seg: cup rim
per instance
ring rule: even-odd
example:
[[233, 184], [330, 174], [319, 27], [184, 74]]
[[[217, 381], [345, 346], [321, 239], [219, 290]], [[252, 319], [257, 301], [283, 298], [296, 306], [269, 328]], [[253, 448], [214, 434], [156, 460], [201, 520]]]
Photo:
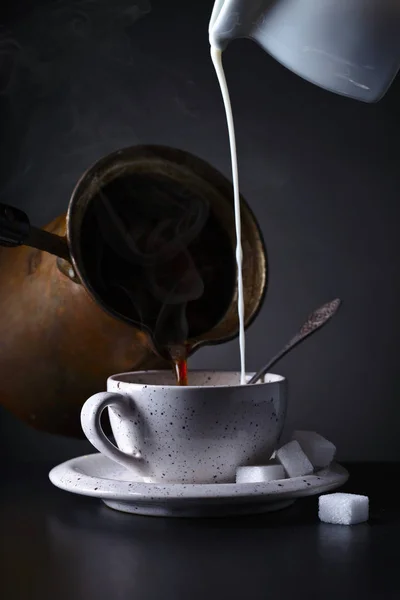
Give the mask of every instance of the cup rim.
[[[239, 383], [232, 385], [191, 385], [183, 386], [168, 384], [145, 383], [126, 380], [128, 377], [137, 376], [171, 373], [169, 369], [159, 369], [157, 370], [149, 370], [129, 371], [111, 375], [107, 379], [107, 383], [111, 382], [118, 384], [125, 386], [138, 386], [158, 390], [162, 389], [185, 390], [210, 389], [236, 389], [246, 387]], [[265, 385], [285, 383], [287, 380], [285, 376], [279, 374], [267, 372], [264, 376], [270, 380], [259, 382], [254, 385]], [[240, 371], [223, 369], [190, 369], [190, 373], [200, 373], [209, 374], [213, 373], [228, 374], [237, 374], [240, 378]], [[256, 373], [246, 371], [246, 377], [250, 378]]]

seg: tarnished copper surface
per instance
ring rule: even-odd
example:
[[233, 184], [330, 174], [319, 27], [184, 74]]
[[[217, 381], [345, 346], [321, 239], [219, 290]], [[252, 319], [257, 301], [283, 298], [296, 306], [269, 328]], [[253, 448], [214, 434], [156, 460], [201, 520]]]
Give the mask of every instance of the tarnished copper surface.
[[[70, 436], [81, 436], [79, 413], [83, 403], [92, 394], [105, 388], [106, 378], [113, 373], [134, 369], [169, 368], [146, 345], [145, 334], [108, 315], [91, 300], [83, 286], [72, 282], [58, 270], [55, 257], [45, 252], [25, 247], [12, 249], [0, 248], [0, 403], [18, 417], [38, 429]], [[65, 231], [65, 217], [60, 217], [51, 224], [49, 229], [63, 235]]]
[[[143, 169], [149, 172], [161, 170], [204, 193], [231, 237], [233, 254], [235, 243], [231, 184], [207, 163], [185, 152], [161, 147], [138, 147], [124, 150], [104, 158], [81, 178], [71, 199], [67, 221], [65, 215], [58, 217], [44, 230], [68, 240], [74, 272], [70, 271], [65, 251], [65, 242], [57, 244], [46, 235], [38, 235], [40, 249], [23, 246], [15, 248], [0, 248], [0, 403], [20, 419], [38, 429], [69, 436], [81, 436], [79, 413], [82, 405], [91, 394], [104, 390], [108, 375], [124, 371], [172, 367], [153, 353], [146, 333], [116, 318], [89, 289], [79, 258], [79, 234], [82, 215], [90, 199], [92, 187], [126, 170]], [[245, 299], [247, 326], [256, 315], [263, 301], [267, 283], [267, 263], [265, 247], [256, 221], [248, 206], [243, 204], [243, 237]], [[223, 342], [237, 335], [238, 325], [236, 304], [237, 290], [232, 290], [232, 302], [224, 318], [213, 329], [191, 343], [193, 350], [204, 344]], [[61, 260], [44, 250], [50, 240], [49, 251], [60, 248]]]

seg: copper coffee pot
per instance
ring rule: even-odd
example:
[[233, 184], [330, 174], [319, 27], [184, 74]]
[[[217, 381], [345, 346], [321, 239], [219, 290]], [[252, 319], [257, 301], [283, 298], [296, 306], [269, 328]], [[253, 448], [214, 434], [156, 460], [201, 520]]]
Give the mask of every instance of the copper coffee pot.
[[[67, 212], [42, 229], [32, 227], [25, 212], [0, 204], [0, 245], [9, 246], [0, 250], [0, 403], [20, 419], [40, 430], [70, 436], [81, 436], [79, 413], [85, 400], [103, 386], [109, 374], [127, 371], [171, 367], [153, 334], [151, 325], [143, 318], [132, 318], [124, 308], [124, 302], [102, 292], [92, 249], [96, 229], [89, 217], [100, 196], [106, 193], [110, 203], [118, 204], [117, 185], [129, 178], [136, 195], [136, 202], [148, 203], [153, 183], [161, 181], [172, 197], [194, 196], [208, 205], [210, 216], [193, 253], [212, 252], [211, 269], [216, 271], [203, 300], [193, 304], [190, 319], [197, 321], [187, 340], [190, 354], [203, 345], [223, 343], [238, 334], [236, 272], [234, 264], [235, 234], [231, 183], [208, 163], [184, 151], [160, 146], [138, 146], [121, 150], [102, 158], [83, 175], [74, 189]], [[242, 210], [242, 236], [244, 259], [244, 285], [247, 327], [261, 307], [267, 285], [267, 257], [263, 239], [253, 213], [243, 199]], [[121, 267], [117, 256], [110, 271]], [[124, 207], [130, 207], [129, 198], [124, 197]]]

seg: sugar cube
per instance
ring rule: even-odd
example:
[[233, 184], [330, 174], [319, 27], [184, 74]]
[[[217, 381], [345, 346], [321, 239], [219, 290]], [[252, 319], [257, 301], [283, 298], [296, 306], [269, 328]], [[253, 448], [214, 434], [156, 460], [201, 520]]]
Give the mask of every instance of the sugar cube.
[[334, 524], [349, 525], [357, 524], [367, 521], [369, 516], [369, 500], [368, 496], [345, 493], [332, 493], [319, 496], [319, 518], [322, 522]]
[[246, 466], [238, 467], [236, 474], [236, 483], [249, 483], [266, 482], [283, 479], [285, 478], [285, 472], [283, 467], [278, 464], [269, 464], [271, 465], [259, 466]]
[[276, 451], [276, 458], [283, 467], [288, 477], [296, 477], [306, 475], [313, 473], [313, 466], [301, 447], [297, 440], [293, 440], [283, 446]]
[[292, 439], [298, 441], [302, 449], [309, 459], [315, 468], [320, 468], [327, 467], [333, 460], [336, 453], [336, 448], [334, 444], [317, 433], [312, 431], [295, 431], [293, 434]]

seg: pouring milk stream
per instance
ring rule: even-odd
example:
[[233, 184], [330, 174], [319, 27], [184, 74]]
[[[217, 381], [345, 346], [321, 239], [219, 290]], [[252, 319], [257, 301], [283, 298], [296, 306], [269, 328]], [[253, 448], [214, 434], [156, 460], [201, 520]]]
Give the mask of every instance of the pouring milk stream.
[[229, 92], [223, 67], [221, 50], [211, 46], [211, 56], [216, 72], [221, 91], [225, 109], [227, 122], [231, 156], [234, 199], [234, 207], [236, 234], [236, 254], [237, 270], [238, 292], [239, 341], [241, 374], [241, 383], [243, 386], [246, 382], [245, 351], [244, 295], [243, 286], [243, 278], [242, 267], [243, 257], [241, 239], [241, 214], [239, 184], [238, 167], [235, 133], [234, 122]]
[[[222, 51], [213, 45], [210, 36], [211, 56], [220, 87], [226, 115], [229, 139], [231, 158], [234, 199], [234, 206], [236, 237], [236, 255], [237, 269], [238, 291], [239, 344], [240, 354], [240, 365], [241, 373], [240, 382], [243, 386], [246, 382], [245, 347], [244, 300], [242, 265], [243, 259], [241, 237], [241, 214], [239, 185], [238, 166], [236, 146], [235, 130], [232, 110], [229, 91], [223, 67], [222, 58]], [[217, 17], [225, 0], [216, 0], [214, 6], [210, 20], [209, 29], [210, 34]]]

